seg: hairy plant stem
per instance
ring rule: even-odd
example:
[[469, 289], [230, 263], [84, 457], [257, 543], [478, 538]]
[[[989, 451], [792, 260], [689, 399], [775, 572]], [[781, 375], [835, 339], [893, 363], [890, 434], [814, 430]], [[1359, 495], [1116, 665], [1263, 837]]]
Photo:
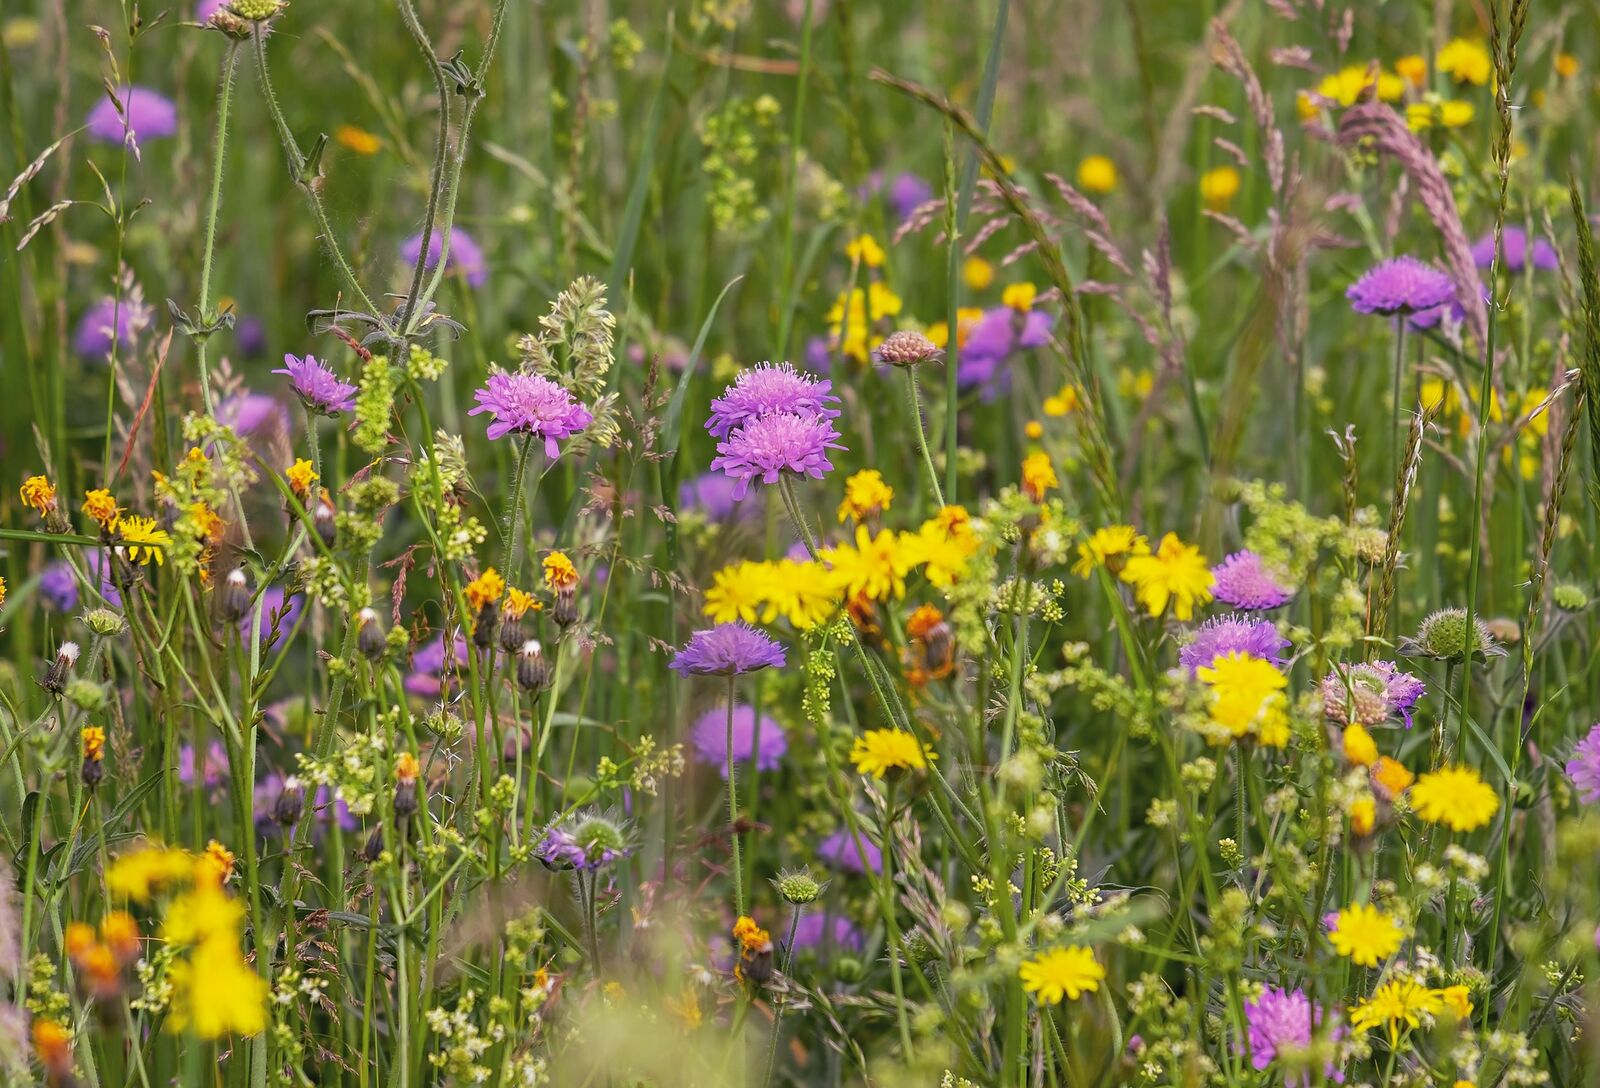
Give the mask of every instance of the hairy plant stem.
[[944, 495], [930, 452], [922, 417], [920, 393], [915, 366], [903, 367], [908, 388], [910, 408], [914, 424], [918, 447], [936, 503], [942, 509], [945, 505]]
[[736, 916], [744, 916], [746, 912], [744, 896], [740, 840], [738, 825], [737, 774], [734, 753], [734, 717], [736, 677], [731, 673], [728, 677], [727, 691], [726, 742], [727, 801], [736, 912]]

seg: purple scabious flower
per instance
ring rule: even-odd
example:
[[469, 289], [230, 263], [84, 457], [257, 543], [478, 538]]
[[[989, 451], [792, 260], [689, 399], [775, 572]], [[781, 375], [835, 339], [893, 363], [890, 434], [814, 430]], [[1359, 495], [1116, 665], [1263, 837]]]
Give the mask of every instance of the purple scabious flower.
[[807, 369], [817, 373], [824, 374], [831, 372], [832, 362], [832, 351], [827, 337], [818, 335], [808, 338], [804, 346], [803, 361]]
[[1377, 725], [1399, 715], [1408, 729], [1412, 727], [1414, 706], [1426, 689], [1424, 683], [1412, 674], [1402, 671], [1393, 662], [1378, 661], [1337, 666], [1322, 680], [1321, 691], [1325, 716], [1341, 724]]
[[991, 398], [1002, 391], [1003, 384], [994, 381], [1002, 364], [1017, 352], [1042, 346], [1048, 343], [1054, 319], [1052, 314], [1042, 309], [1031, 309], [1023, 313], [1006, 305], [987, 310], [973, 327], [958, 351], [957, 374], [958, 386], [963, 389], [983, 389], [986, 397]]
[[459, 633], [447, 644], [442, 633], [412, 655], [412, 669], [403, 682], [406, 692], [426, 698], [438, 698], [443, 690], [445, 679], [469, 659], [466, 638]]
[[676, 653], [669, 666], [682, 676], [697, 675], [736, 676], [770, 667], [785, 667], [786, 659], [783, 647], [764, 633], [742, 622], [728, 622], [693, 633], [684, 647]]
[[1291, 646], [1290, 641], [1282, 636], [1272, 622], [1234, 614], [1210, 618], [1195, 630], [1190, 641], [1179, 649], [1179, 663], [1193, 675], [1199, 668], [1209, 666], [1218, 658], [1234, 652], [1247, 653], [1281, 667], [1284, 662], [1283, 652]]
[[[778, 769], [787, 749], [787, 739], [782, 727], [771, 717], [761, 716], [759, 727], [759, 751], [757, 751], [757, 728], [755, 711], [750, 705], [736, 704], [733, 711], [733, 758], [736, 763], [748, 765], [754, 757], [757, 771], [772, 771]], [[691, 741], [697, 755], [701, 761], [718, 767], [723, 777], [727, 777], [728, 747], [727, 741], [728, 717], [725, 705], [710, 709], [700, 717], [692, 728]]]
[[754, 419], [717, 444], [718, 454], [711, 463], [712, 469], [721, 471], [736, 482], [733, 496], [736, 500], [744, 497], [752, 480], [758, 479], [767, 484], [776, 484], [784, 471], [820, 479], [834, 467], [828, 459], [828, 450], [844, 450], [831, 419], [820, 415], [785, 412]]
[[[282, 586], [269, 586], [261, 595], [258, 603], [261, 617], [259, 639], [262, 646], [266, 647], [272, 639], [275, 627], [277, 632], [276, 644], [288, 638], [297, 623], [305, 605], [305, 597], [301, 593], [287, 598]], [[239, 621], [239, 630], [242, 637], [248, 639], [255, 628], [255, 610], [251, 609]]]
[[842, 828], [822, 840], [818, 847], [818, 855], [822, 862], [836, 869], [858, 874], [879, 873], [882, 869], [882, 851], [863, 831], [860, 835], [859, 849], [856, 837], [846, 828]]
[[550, 826], [535, 850], [535, 855], [551, 868], [593, 871], [626, 857], [632, 852], [622, 823], [612, 816], [591, 811], [574, 814], [563, 822]]
[[262, 320], [255, 316], [245, 316], [238, 319], [234, 331], [240, 351], [247, 357], [254, 357], [263, 354], [266, 348], [267, 340], [265, 326]]
[[219, 422], [231, 427], [241, 437], [288, 433], [289, 419], [285, 406], [276, 399], [266, 394], [240, 393], [226, 399], [218, 405], [216, 415]]
[[38, 591], [46, 606], [56, 612], [72, 612], [77, 606], [79, 595], [75, 576], [69, 563], [64, 560], [57, 560], [47, 565], [40, 574], [38, 582]]
[[133, 348], [138, 332], [147, 327], [152, 315], [150, 310], [131, 298], [124, 297], [119, 304], [115, 298], [107, 296], [87, 310], [80, 319], [73, 336], [74, 351], [81, 358], [91, 361], [103, 361], [111, 355], [114, 327], [116, 341], [124, 349]]
[[489, 413], [493, 420], [487, 428], [487, 437], [492, 440], [514, 432], [543, 438], [545, 455], [553, 461], [561, 455], [558, 440], [566, 439], [583, 430], [593, 421], [592, 413], [559, 384], [543, 376], [520, 373], [493, 373], [483, 388], [474, 392], [479, 405], [468, 411], [468, 416]]
[[714, 438], [726, 438], [731, 431], [762, 417], [783, 413], [830, 419], [837, 418], [841, 411], [831, 406], [839, 403], [839, 398], [831, 394], [831, 381], [802, 374], [788, 362], [780, 364], [764, 363], [741, 372], [719, 397], [712, 400], [706, 428]]
[[1413, 314], [1445, 305], [1455, 298], [1453, 283], [1446, 273], [1414, 257], [1404, 256], [1377, 263], [1348, 288], [1346, 295], [1354, 309], [1361, 313], [1386, 315]]
[[328, 417], [354, 410], [357, 386], [343, 382], [325, 365], [309, 354], [302, 359], [286, 353], [284, 359], [285, 367], [271, 372], [289, 376], [294, 392], [308, 410]]
[[680, 485], [679, 498], [680, 511], [689, 510], [701, 513], [710, 521], [721, 522], [752, 515], [756, 512], [751, 504], [743, 504], [733, 496], [738, 482], [719, 472], [707, 472]]
[[796, 950], [812, 948], [829, 948], [858, 953], [865, 949], [865, 938], [862, 932], [848, 917], [817, 912], [807, 912], [801, 916], [795, 928], [793, 946]]
[[1577, 745], [1565, 768], [1567, 774], [1572, 779], [1582, 801], [1589, 804], [1600, 803], [1600, 724], [1596, 724]]
[[933, 186], [921, 176], [911, 172], [902, 172], [894, 177], [888, 185], [887, 196], [889, 205], [897, 220], [902, 222], [911, 216], [917, 207], [933, 198], [934, 194]]
[[1286, 585], [1268, 568], [1260, 555], [1250, 550], [1242, 550], [1229, 556], [1213, 570], [1215, 581], [1212, 591], [1216, 599], [1244, 611], [1266, 610], [1280, 607], [1292, 598], [1294, 589]]
[[[198, 763], [203, 787], [209, 789], [220, 785], [228, 773], [229, 761], [225, 747], [219, 741], [213, 740], [207, 746], [204, 754]], [[178, 780], [185, 786], [194, 786], [196, 782], [196, 767], [195, 750], [192, 744], [185, 744], [180, 749], [178, 759]]]
[[[1521, 226], [1505, 225], [1503, 233], [1505, 267], [1514, 272], [1522, 272], [1529, 258], [1528, 234]], [[1535, 238], [1532, 245], [1532, 264], [1534, 269], [1544, 271], [1554, 270], [1559, 267], [1558, 255], [1553, 246], [1543, 238]], [[1478, 239], [1471, 248], [1471, 254], [1476, 266], [1487, 269], [1492, 265], [1495, 255], [1495, 238], [1493, 232], [1489, 232]]]
[[116, 144], [169, 137], [177, 131], [177, 110], [173, 101], [153, 90], [139, 86], [123, 87], [117, 94], [117, 100], [102, 96], [86, 117], [85, 124], [91, 138], [107, 143]]
[[[460, 271], [471, 288], [481, 288], [487, 281], [487, 267], [483, 252], [474, 239], [463, 230], [452, 226], [449, 232], [450, 240], [449, 253], [446, 263], [447, 270]], [[406, 240], [400, 248], [401, 258], [409, 264], [415, 264], [421, 252], [423, 235], [419, 232]], [[427, 268], [431, 269], [437, 266], [443, 245], [442, 232], [435, 230], [430, 235]]]
[[229, 4], [231, 0], [200, 0], [196, 8], [196, 22], [207, 23], [215, 13]]
[[[1267, 985], [1258, 1000], [1245, 1003], [1248, 1040], [1253, 1068], [1264, 1071], [1283, 1050], [1302, 1051], [1311, 1046], [1313, 1027], [1321, 1021], [1321, 1011], [1314, 1008], [1308, 996], [1301, 989], [1284, 990]], [[1344, 1075], [1330, 1063], [1326, 1067], [1326, 1077], [1343, 1084]], [[1299, 1080], [1300, 1085], [1309, 1085], [1312, 1079], [1307, 1075]]]

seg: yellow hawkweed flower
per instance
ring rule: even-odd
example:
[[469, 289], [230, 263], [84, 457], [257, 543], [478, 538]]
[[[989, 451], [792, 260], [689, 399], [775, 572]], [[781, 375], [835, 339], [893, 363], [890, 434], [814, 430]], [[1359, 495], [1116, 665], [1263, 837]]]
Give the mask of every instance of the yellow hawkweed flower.
[[1388, 756], [1380, 756], [1372, 767], [1372, 777], [1375, 783], [1383, 787], [1391, 797], [1397, 797], [1412, 785], [1416, 777], [1402, 764]]
[[105, 729], [98, 726], [87, 726], [80, 731], [80, 739], [83, 759], [98, 762], [103, 761], [106, 739]]
[[952, 585], [965, 576], [970, 561], [980, 548], [980, 542], [961, 508], [946, 507], [945, 511], [960, 510], [960, 519], [944, 512], [927, 521], [914, 533], [902, 535], [901, 541], [910, 565], [922, 567], [924, 575], [932, 585], [942, 587]]
[[878, 469], [864, 469], [850, 476], [845, 483], [845, 495], [837, 511], [840, 524], [852, 519], [858, 522], [869, 520], [889, 508], [894, 494], [893, 488], [886, 483]]
[[1376, 802], [1371, 796], [1362, 796], [1351, 802], [1348, 813], [1351, 830], [1357, 836], [1364, 837], [1371, 834], [1376, 825]]
[[174, 884], [191, 882], [195, 873], [195, 859], [187, 851], [155, 846], [149, 846], [123, 854], [115, 858], [105, 872], [107, 889], [113, 898], [146, 902], [153, 895]]
[[1402, 1030], [1420, 1027], [1422, 1014], [1433, 1015], [1439, 1012], [1443, 1006], [1439, 991], [1430, 989], [1410, 976], [1402, 975], [1380, 985], [1371, 997], [1352, 1008], [1350, 1012], [1350, 1024], [1360, 1034], [1379, 1026], [1387, 1027], [1391, 1047], [1397, 1047]]
[[1211, 665], [1198, 668], [1196, 675], [1211, 690], [1211, 718], [1234, 738], [1254, 735], [1265, 745], [1280, 747], [1287, 743], [1289, 734], [1283, 706], [1287, 677], [1269, 662], [1244, 652], [1233, 651], [1215, 659]]
[[543, 561], [542, 565], [546, 586], [553, 590], [569, 589], [577, 585], [578, 573], [575, 566], [568, 556], [562, 551], [552, 551]]
[[121, 513], [121, 509], [109, 491], [105, 489], [94, 489], [86, 492], [82, 510], [88, 517], [99, 525], [101, 529], [109, 532], [116, 523]]
[[153, 559], [158, 566], [164, 565], [164, 549], [171, 546], [172, 541], [168, 532], [159, 526], [154, 518], [135, 516], [126, 516], [118, 519], [113, 528], [120, 539], [127, 547], [127, 555], [129, 560], [142, 566], [147, 565]]
[[848, 259], [859, 262], [869, 268], [880, 268], [885, 262], [887, 254], [871, 234], [862, 234], [851, 240], [845, 245], [845, 254]]
[[1022, 465], [1023, 491], [1035, 502], [1042, 502], [1047, 491], [1059, 487], [1059, 482], [1048, 455], [1042, 452], [1036, 452], [1026, 457]]
[[1063, 999], [1076, 1000], [1084, 994], [1098, 991], [1101, 982], [1106, 976], [1105, 968], [1096, 960], [1092, 950], [1081, 945], [1049, 950], [1023, 962], [1018, 972], [1026, 992], [1035, 994], [1040, 1003], [1052, 1005], [1059, 1004]]
[[498, 603], [505, 590], [505, 583], [503, 578], [493, 567], [489, 567], [464, 587], [464, 593], [469, 604], [475, 612], [479, 612], [489, 605]]
[[269, 986], [242, 957], [231, 940], [219, 939], [200, 943], [187, 959], [174, 961], [167, 976], [173, 988], [173, 998], [166, 1022], [167, 1029], [175, 1033], [191, 1031], [201, 1039], [214, 1039], [230, 1035], [248, 1036], [258, 1034], [266, 1026], [265, 1009]]
[[1043, 427], [1039, 420], [1031, 419], [1024, 424], [1024, 435], [1031, 440], [1037, 440], [1041, 438], [1043, 434]]
[[1477, 771], [1463, 765], [1425, 773], [1420, 776], [1411, 790], [1411, 803], [1416, 814], [1426, 822], [1447, 825], [1452, 831], [1467, 832], [1483, 826], [1491, 820], [1499, 805], [1499, 798], [1491, 787], [1481, 779]]
[[907, 550], [901, 546], [901, 538], [891, 530], [881, 530], [874, 538], [865, 525], [856, 525], [855, 545], [843, 544], [823, 550], [820, 557], [830, 565], [830, 580], [839, 591], [850, 597], [862, 596], [877, 601], [903, 597], [905, 590], [904, 577], [913, 564]]
[[7, 593], [7, 586], [4, 578], [0, 576], [0, 604], [3, 604]]
[[1557, 75], [1564, 79], [1570, 78], [1577, 74], [1580, 68], [1580, 61], [1575, 55], [1559, 51], [1554, 57], [1554, 69]]
[[1426, 60], [1419, 55], [1409, 55], [1397, 59], [1394, 65], [1396, 73], [1414, 87], [1421, 88], [1426, 80], [1428, 68]]
[[543, 607], [531, 594], [513, 586], [508, 586], [502, 607], [505, 616], [512, 621], [520, 620], [529, 610], [538, 611]]
[[1122, 580], [1133, 585], [1138, 599], [1152, 617], [1163, 615], [1170, 603], [1174, 616], [1183, 622], [1192, 619], [1195, 606], [1211, 601], [1214, 580], [1205, 558], [1195, 546], [1184, 544], [1174, 533], [1168, 532], [1153, 554], [1128, 557], [1120, 576]]
[[396, 757], [394, 771], [397, 781], [404, 783], [416, 782], [420, 775], [420, 765], [416, 756], [408, 751], [402, 751]]
[[966, 258], [963, 265], [963, 281], [970, 290], [981, 291], [985, 290], [992, 284], [995, 274], [993, 266], [986, 260], [978, 256], [974, 255]]
[[1149, 555], [1148, 540], [1131, 525], [1113, 525], [1098, 529], [1084, 542], [1078, 545], [1078, 559], [1071, 569], [1073, 573], [1085, 578], [1089, 578], [1095, 569], [1104, 566], [1114, 574], [1120, 573], [1127, 559], [1134, 556]]
[[1329, 938], [1338, 954], [1361, 966], [1374, 967], [1397, 951], [1405, 938], [1406, 931], [1395, 917], [1368, 904], [1351, 906], [1339, 911]]
[[1443, 1004], [1444, 1008], [1454, 1015], [1457, 1020], [1466, 1020], [1472, 1015], [1473, 1005], [1470, 999], [1470, 991], [1467, 986], [1458, 984], [1446, 987], [1437, 992]]
[[381, 143], [378, 137], [369, 131], [351, 124], [341, 124], [335, 129], [334, 138], [340, 145], [357, 154], [368, 156], [376, 154], [381, 149]]
[[882, 780], [891, 771], [912, 770], [926, 770], [927, 762], [937, 757], [931, 748], [918, 742], [912, 734], [897, 728], [871, 730], [855, 738], [850, 755], [858, 773]]
[[311, 462], [307, 459], [299, 458], [285, 471], [285, 476], [292, 492], [304, 505], [309, 503], [312, 486], [319, 478]]
[[741, 561], [723, 568], [715, 573], [712, 586], [705, 593], [704, 614], [717, 623], [740, 621], [755, 623], [761, 610], [768, 601], [771, 572], [767, 564], [749, 561]]
[[1458, 100], [1438, 100], [1431, 97], [1427, 100], [1407, 104], [1406, 115], [1408, 127], [1414, 132], [1426, 131], [1437, 124], [1447, 128], [1460, 128], [1470, 123], [1475, 115], [1474, 106], [1469, 102]]
[[1030, 282], [1023, 281], [1018, 283], [1010, 284], [1003, 289], [1001, 297], [1002, 305], [1020, 313], [1030, 312], [1037, 296], [1037, 287]]
[[1241, 190], [1241, 177], [1238, 170], [1230, 165], [1223, 165], [1207, 171], [1200, 177], [1199, 186], [1201, 195], [1208, 208], [1217, 211], [1225, 210]]
[[1054, 417], [1059, 417], [1067, 415], [1076, 410], [1082, 404], [1082, 397], [1079, 389], [1076, 385], [1069, 383], [1063, 386], [1058, 393], [1051, 397], [1047, 397], [1043, 403], [1043, 410], [1046, 415]]
[[1106, 194], [1115, 190], [1118, 182], [1118, 173], [1115, 163], [1106, 156], [1097, 154], [1088, 156], [1081, 161], [1077, 170], [1077, 179], [1078, 187], [1088, 193]]
[[209, 880], [220, 886], [226, 883], [234, 873], [236, 856], [218, 840], [210, 839], [205, 850], [196, 860], [196, 881]]
[[1492, 62], [1487, 48], [1482, 41], [1474, 39], [1454, 38], [1439, 53], [1436, 61], [1438, 70], [1450, 76], [1458, 83], [1468, 83], [1478, 86], [1488, 84], [1492, 71]]
[[20, 495], [24, 506], [34, 510], [41, 516], [47, 516], [54, 512], [57, 506], [57, 491], [45, 475], [32, 475], [24, 482], [20, 489]]
[[1342, 739], [1342, 747], [1345, 758], [1354, 766], [1371, 767], [1378, 760], [1378, 752], [1376, 744], [1369, 731], [1359, 723], [1353, 723], [1345, 728]]
[[829, 572], [821, 564], [811, 561], [797, 561], [786, 558], [766, 565], [769, 569], [765, 580], [766, 608], [761, 618], [763, 623], [769, 623], [781, 616], [798, 630], [809, 630], [825, 621], [834, 614], [839, 604], [839, 595], [830, 582]]

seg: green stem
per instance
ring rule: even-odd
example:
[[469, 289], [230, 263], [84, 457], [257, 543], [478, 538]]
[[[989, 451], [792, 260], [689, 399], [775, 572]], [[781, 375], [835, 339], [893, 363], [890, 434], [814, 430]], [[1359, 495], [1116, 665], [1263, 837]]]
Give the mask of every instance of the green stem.
[[945, 504], [943, 492], [930, 453], [922, 417], [919, 388], [915, 366], [904, 367], [909, 394], [909, 399], [919, 451], [937, 504], [942, 508]]

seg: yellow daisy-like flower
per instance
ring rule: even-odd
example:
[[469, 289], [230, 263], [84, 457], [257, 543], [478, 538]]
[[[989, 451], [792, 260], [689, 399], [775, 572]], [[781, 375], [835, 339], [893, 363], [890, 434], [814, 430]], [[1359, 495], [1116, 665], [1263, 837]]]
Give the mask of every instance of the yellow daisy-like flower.
[[1454, 38], [1439, 53], [1436, 61], [1439, 71], [1451, 76], [1456, 82], [1482, 86], [1488, 83], [1492, 73], [1492, 62], [1486, 45], [1479, 39]]
[[231, 941], [219, 940], [205, 941], [197, 946], [188, 959], [173, 962], [168, 977], [173, 986], [173, 999], [166, 1021], [166, 1028], [174, 1033], [190, 1031], [202, 1039], [214, 1039], [232, 1035], [248, 1036], [260, 1033], [266, 1025], [265, 1010], [268, 986], [241, 956]]
[[836, 511], [840, 524], [852, 519], [858, 522], [868, 520], [889, 508], [894, 494], [893, 488], [886, 483], [878, 469], [863, 469], [846, 479], [844, 498]]
[[1212, 601], [1213, 578], [1204, 556], [1197, 547], [1185, 544], [1174, 533], [1168, 532], [1162, 539], [1154, 554], [1129, 556], [1121, 573], [1121, 579], [1135, 586], [1135, 594], [1150, 616], [1161, 616], [1170, 605], [1176, 619], [1187, 621], [1192, 618], [1195, 606]]
[[907, 550], [901, 546], [901, 538], [886, 528], [873, 537], [865, 525], [857, 525], [854, 546], [844, 544], [822, 550], [821, 557], [831, 568], [830, 578], [834, 586], [847, 597], [861, 596], [877, 601], [903, 597], [905, 590], [904, 576], [913, 566]]
[[[902, 542], [906, 556], [913, 566], [922, 566], [924, 575], [932, 585], [942, 587], [952, 585], [966, 575], [970, 560], [978, 551], [980, 543], [963, 508], [946, 507], [938, 516], [923, 523], [915, 533], [903, 535]], [[959, 516], [944, 511], [960, 510]]]
[[1042, 502], [1047, 491], [1059, 487], [1059, 482], [1049, 456], [1042, 452], [1035, 452], [1025, 458], [1022, 465], [1023, 491], [1035, 502]]
[[1036, 995], [1038, 1002], [1051, 1005], [1059, 1004], [1064, 999], [1075, 1001], [1085, 993], [1097, 992], [1106, 975], [1105, 967], [1096, 960], [1092, 950], [1081, 945], [1049, 950], [1023, 962], [1018, 971], [1025, 991]]
[[1150, 554], [1148, 540], [1131, 525], [1113, 525], [1098, 529], [1084, 542], [1078, 545], [1078, 559], [1071, 569], [1074, 574], [1088, 579], [1098, 567], [1107, 567], [1114, 574], [1119, 573], [1128, 558]]
[[113, 529], [127, 549], [129, 561], [145, 566], [153, 559], [158, 566], [164, 564], [164, 549], [172, 544], [170, 534], [159, 526], [154, 518], [134, 516], [126, 516], [118, 519]]
[[717, 571], [713, 577], [713, 586], [705, 591], [704, 614], [717, 623], [740, 621], [755, 624], [759, 613], [770, 599], [771, 571], [767, 564], [742, 560]]
[[20, 489], [20, 496], [24, 506], [34, 510], [41, 516], [47, 516], [55, 511], [57, 504], [57, 491], [45, 475], [32, 475], [24, 482]]
[[[969, 335], [984, 315], [983, 309], [972, 307], [962, 307], [957, 310], [957, 346], [965, 346]], [[949, 334], [948, 323], [941, 321], [928, 326], [924, 333], [939, 350], [947, 349], [949, 344]]]
[[1077, 179], [1078, 187], [1088, 193], [1105, 194], [1115, 191], [1118, 181], [1118, 172], [1115, 164], [1109, 157], [1097, 154], [1088, 156], [1081, 161], [1077, 170]]
[[1422, 1015], [1435, 1015], [1444, 1007], [1439, 991], [1428, 988], [1409, 976], [1400, 976], [1380, 985], [1372, 996], [1351, 1009], [1350, 1018], [1352, 1027], [1358, 1032], [1365, 1032], [1379, 1026], [1387, 1026], [1391, 1047], [1397, 1045], [1402, 1030], [1420, 1027]]
[[312, 486], [319, 478], [311, 462], [307, 459], [299, 458], [286, 470], [285, 477], [293, 494], [300, 500], [303, 505], [309, 502]]
[[154, 894], [170, 885], [192, 881], [195, 871], [195, 860], [187, 851], [151, 846], [125, 853], [115, 858], [105, 872], [107, 889], [113, 898], [145, 902]]
[[897, 728], [871, 730], [855, 738], [850, 755], [858, 773], [881, 780], [891, 771], [912, 770], [926, 770], [928, 761], [937, 757], [931, 748], [918, 742], [912, 734]]
[[1339, 911], [1329, 939], [1337, 952], [1360, 966], [1375, 967], [1399, 949], [1405, 937], [1405, 930], [1397, 918], [1368, 904], [1351, 906]]
[[1419, 55], [1407, 55], [1396, 60], [1394, 66], [1396, 73], [1414, 87], [1422, 87], [1426, 80], [1428, 68], [1426, 59]]
[[964, 282], [969, 289], [976, 291], [986, 290], [992, 284], [995, 274], [992, 264], [979, 256], [974, 255], [966, 258], [963, 265], [963, 276]]
[[1372, 768], [1372, 776], [1375, 783], [1383, 787], [1391, 797], [1397, 797], [1412, 785], [1416, 777], [1402, 764], [1388, 756], [1380, 756]]
[[1350, 65], [1333, 74], [1326, 76], [1318, 85], [1317, 92], [1320, 97], [1336, 102], [1341, 107], [1353, 106], [1368, 90], [1373, 90], [1380, 100], [1390, 102], [1399, 100], [1404, 95], [1404, 82], [1401, 77], [1377, 71], [1366, 65]]
[[334, 138], [340, 145], [357, 154], [368, 156], [376, 154], [381, 149], [381, 143], [378, 137], [369, 131], [351, 124], [341, 124], [335, 129]]
[[94, 489], [86, 491], [82, 511], [105, 531], [110, 531], [116, 523], [121, 513], [121, 509], [110, 492], [105, 489]]
[[542, 565], [546, 586], [553, 590], [567, 589], [576, 586], [578, 579], [578, 573], [574, 564], [564, 552], [557, 550], [546, 556]]
[[886, 252], [871, 234], [863, 234], [847, 242], [844, 255], [851, 261], [857, 261], [869, 268], [880, 268], [886, 261]]
[[1211, 717], [1235, 739], [1254, 734], [1263, 744], [1281, 748], [1288, 740], [1288, 729], [1283, 706], [1287, 677], [1268, 661], [1243, 652], [1233, 651], [1198, 669], [1197, 677], [1211, 689]]
[[513, 586], [508, 586], [502, 606], [504, 616], [513, 621], [520, 620], [529, 610], [538, 611], [543, 607], [531, 594]]
[[1570, 78], [1577, 74], [1581, 66], [1579, 59], [1574, 55], [1559, 51], [1554, 57], [1554, 69], [1557, 75], [1564, 79]]
[[1357, 766], [1369, 767], [1378, 761], [1378, 752], [1376, 743], [1369, 731], [1360, 723], [1353, 723], [1345, 728], [1342, 739], [1343, 754], [1350, 763]]
[[1470, 991], [1467, 986], [1458, 984], [1446, 987], [1437, 992], [1445, 1009], [1451, 1013], [1457, 1020], [1466, 1020], [1472, 1015], [1473, 1005], [1470, 998]]
[[1241, 190], [1241, 177], [1238, 170], [1230, 165], [1223, 165], [1207, 171], [1200, 177], [1199, 186], [1201, 195], [1208, 208], [1217, 211], [1225, 210]]
[[1372, 797], [1363, 795], [1350, 803], [1348, 813], [1351, 831], [1358, 836], [1365, 837], [1373, 832], [1376, 822], [1376, 803]]
[[1418, 816], [1429, 823], [1444, 824], [1453, 831], [1467, 832], [1488, 824], [1499, 807], [1499, 798], [1491, 787], [1483, 781], [1477, 771], [1464, 765], [1425, 773], [1419, 777], [1411, 790], [1412, 805]]
[[1003, 289], [1001, 297], [1002, 305], [1020, 313], [1027, 313], [1032, 309], [1037, 293], [1037, 289], [1033, 283], [1025, 281], [1008, 285]]
[[761, 621], [768, 624], [780, 616], [798, 630], [808, 630], [828, 620], [839, 607], [840, 596], [830, 583], [829, 572], [818, 562], [784, 559], [767, 565], [771, 569], [766, 582], [767, 606]]
[[220, 886], [226, 883], [233, 875], [236, 859], [234, 853], [226, 848], [219, 840], [211, 839], [203, 853], [196, 860], [196, 881], [207, 880]]
[[504, 579], [493, 567], [489, 567], [464, 587], [464, 593], [469, 604], [475, 612], [481, 611], [489, 605], [498, 603], [504, 593], [506, 586]]
[[1437, 125], [1449, 128], [1460, 128], [1470, 123], [1476, 114], [1472, 103], [1458, 100], [1438, 100], [1431, 97], [1427, 100], [1407, 104], [1406, 115], [1408, 127], [1414, 132], [1423, 132]]

